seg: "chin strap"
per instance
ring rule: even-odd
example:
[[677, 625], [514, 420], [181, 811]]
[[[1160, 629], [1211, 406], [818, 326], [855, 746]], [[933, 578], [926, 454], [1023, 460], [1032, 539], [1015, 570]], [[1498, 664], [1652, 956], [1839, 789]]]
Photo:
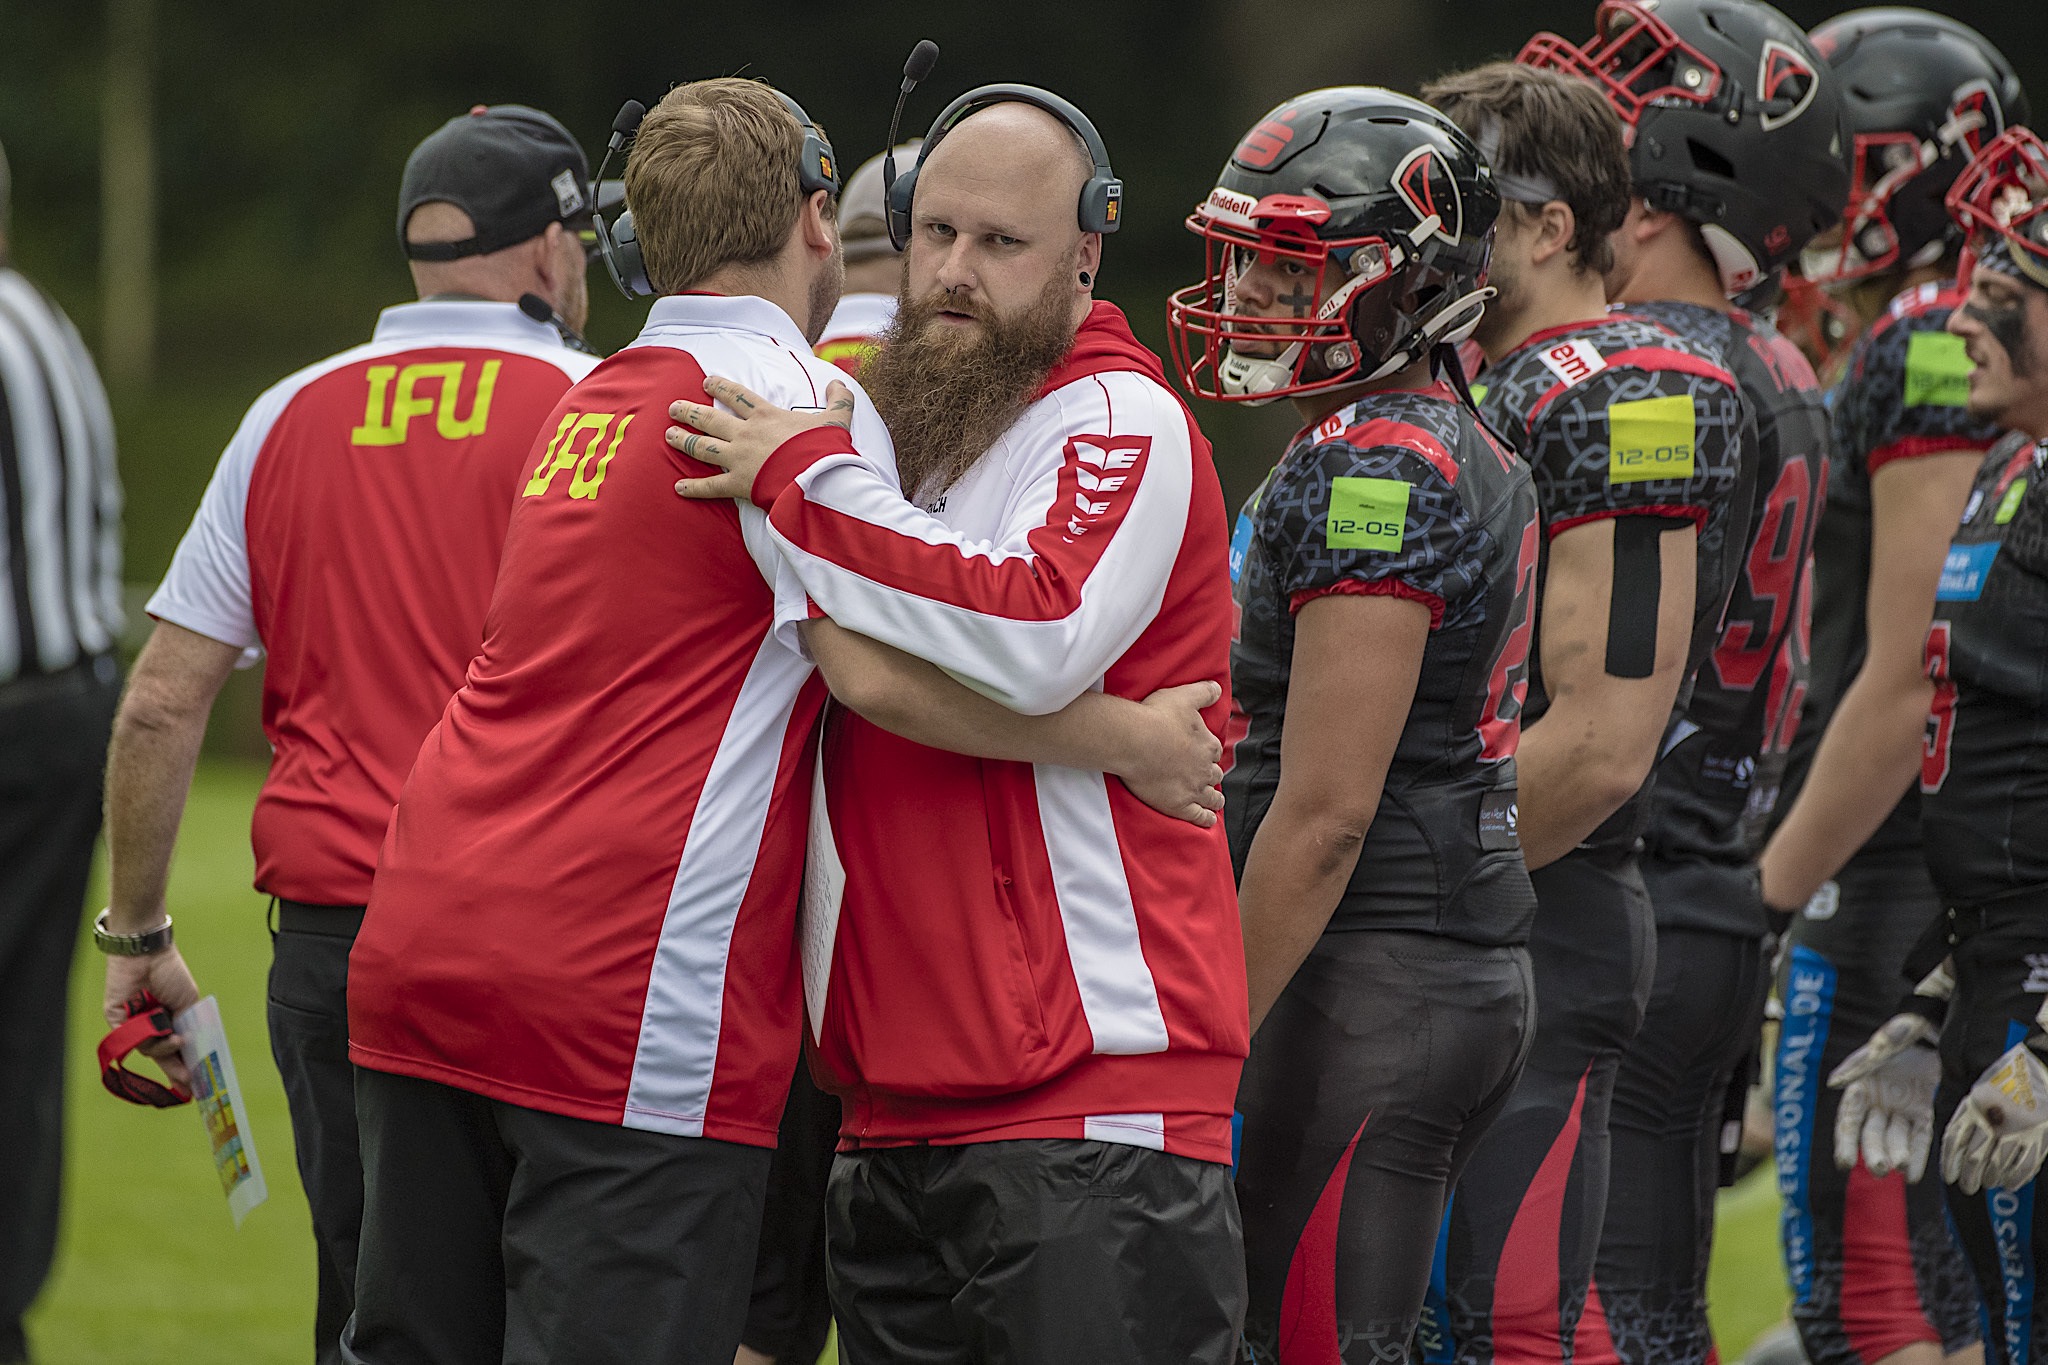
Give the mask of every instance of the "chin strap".
[[1276, 358], [1267, 359], [1245, 356], [1228, 349], [1217, 367], [1218, 382], [1224, 392], [1235, 395], [1248, 395], [1245, 406], [1258, 407], [1275, 401], [1273, 391], [1286, 386], [1294, 379], [1294, 366], [1304, 344], [1295, 341]]

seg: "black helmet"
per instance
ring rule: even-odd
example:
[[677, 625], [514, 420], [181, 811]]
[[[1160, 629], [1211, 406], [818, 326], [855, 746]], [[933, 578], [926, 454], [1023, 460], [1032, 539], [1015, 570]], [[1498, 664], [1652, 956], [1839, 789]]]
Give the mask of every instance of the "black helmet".
[[[1491, 292], [1483, 285], [1500, 199], [1489, 170], [1466, 135], [1437, 110], [1415, 99], [1377, 87], [1338, 87], [1301, 95], [1266, 114], [1241, 140], [1210, 194], [1186, 222], [1206, 245], [1206, 278], [1170, 296], [1169, 333], [1177, 366], [1188, 389], [1206, 397], [1255, 403], [1389, 375], [1471, 332]], [[1334, 266], [1343, 281], [1310, 317], [1248, 319], [1236, 310], [1236, 281], [1253, 264], [1278, 259], [1316, 267], [1314, 297], [1321, 300], [1326, 267]], [[1285, 343], [1278, 359], [1264, 359], [1232, 351], [1231, 342]]]
[[1840, 247], [1808, 250], [1803, 269], [1808, 278], [1827, 285], [1893, 270], [1932, 264], [1961, 245], [1961, 233], [1945, 211], [1944, 196], [1966, 163], [2008, 127], [2027, 121], [2027, 101], [2017, 75], [2002, 54], [1979, 33], [1956, 20], [1919, 9], [1888, 7], [1852, 11], [1829, 20], [1810, 32], [1811, 43], [1839, 78], [1852, 174]]
[[1673, 211], [1698, 224], [1730, 296], [1749, 289], [1839, 219], [1849, 185], [1838, 86], [1800, 29], [1762, 0], [1603, 0], [1596, 13], [1595, 36], [1579, 47], [1547, 32], [1531, 40], [1517, 60], [1588, 78], [1601, 87], [1626, 124], [1633, 181], [1653, 206]]

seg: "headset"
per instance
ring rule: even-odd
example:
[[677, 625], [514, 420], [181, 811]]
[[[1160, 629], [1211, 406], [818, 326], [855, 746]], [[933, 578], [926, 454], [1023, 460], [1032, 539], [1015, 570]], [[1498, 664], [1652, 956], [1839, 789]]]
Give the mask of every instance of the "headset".
[[[648, 277], [629, 208], [607, 225], [601, 214], [593, 210], [593, 224], [599, 251], [615, 284], [628, 299], [657, 293]], [[836, 198], [841, 188], [833, 148], [804, 110], [792, 97], [778, 90], [772, 92], [803, 130], [804, 138], [797, 169], [801, 193], [806, 197], [822, 189]], [[637, 99], [624, 102], [613, 122], [605, 153], [592, 186], [600, 182], [612, 156], [636, 135], [647, 110]]]
[[[1093, 173], [1081, 189], [1077, 210], [1078, 224], [1083, 232], [1112, 233], [1120, 227], [1123, 184], [1111, 168], [1107, 149], [1091, 121], [1073, 104], [1048, 90], [1023, 84], [993, 84], [972, 89], [956, 99], [941, 112], [926, 135], [916, 164], [900, 175], [886, 176], [887, 224], [892, 244], [900, 251], [906, 248], [911, 235], [912, 207], [917, 177], [939, 140], [970, 115], [998, 103], [1015, 102], [1033, 105], [1056, 117], [1082, 141], [1093, 163]], [[907, 63], [904, 93], [915, 83]], [[913, 51], [912, 64], [920, 53]]]

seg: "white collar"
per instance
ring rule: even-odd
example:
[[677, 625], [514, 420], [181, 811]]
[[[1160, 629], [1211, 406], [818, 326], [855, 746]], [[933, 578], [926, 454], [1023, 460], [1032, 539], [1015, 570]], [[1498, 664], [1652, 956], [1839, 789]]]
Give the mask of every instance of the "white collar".
[[673, 330], [694, 332], [743, 330], [758, 333], [804, 354], [813, 349], [796, 323], [781, 306], [757, 295], [726, 295], [703, 293], [685, 293], [659, 297], [652, 305], [639, 342], [654, 340], [659, 333]]
[[381, 311], [372, 339], [381, 342], [422, 337], [468, 336], [517, 339], [533, 344], [564, 345], [554, 327], [528, 317], [516, 304], [484, 300], [439, 299], [394, 305]]
[[888, 328], [896, 312], [897, 298], [891, 294], [862, 292], [843, 295], [828, 324], [822, 340], [845, 336], [877, 337]]

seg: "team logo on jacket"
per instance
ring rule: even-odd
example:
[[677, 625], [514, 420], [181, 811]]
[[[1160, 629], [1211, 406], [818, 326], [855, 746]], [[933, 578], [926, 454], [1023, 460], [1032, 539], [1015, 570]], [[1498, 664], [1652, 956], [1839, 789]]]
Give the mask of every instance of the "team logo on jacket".
[[1790, 107], [1774, 114], [1768, 107], [1760, 115], [1760, 126], [1766, 132], [1793, 122], [1806, 111], [1817, 94], [1821, 78], [1810, 60], [1796, 49], [1773, 38], [1763, 45], [1757, 80], [1757, 90], [1767, 105], [1790, 101]]
[[1398, 165], [1392, 178], [1393, 187], [1400, 198], [1416, 215], [1419, 223], [1427, 223], [1433, 216], [1439, 225], [1429, 234], [1454, 246], [1463, 235], [1462, 198], [1455, 178], [1434, 147], [1422, 146], [1411, 150]]
[[1065, 445], [1066, 462], [1062, 477], [1063, 486], [1070, 476], [1074, 484], [1065, 530], [1068, 541], [1083, 536], [1135, 488], [1151, 445], [1151, 437], [1135, 435], [1080, 435], [1069, 438]]

